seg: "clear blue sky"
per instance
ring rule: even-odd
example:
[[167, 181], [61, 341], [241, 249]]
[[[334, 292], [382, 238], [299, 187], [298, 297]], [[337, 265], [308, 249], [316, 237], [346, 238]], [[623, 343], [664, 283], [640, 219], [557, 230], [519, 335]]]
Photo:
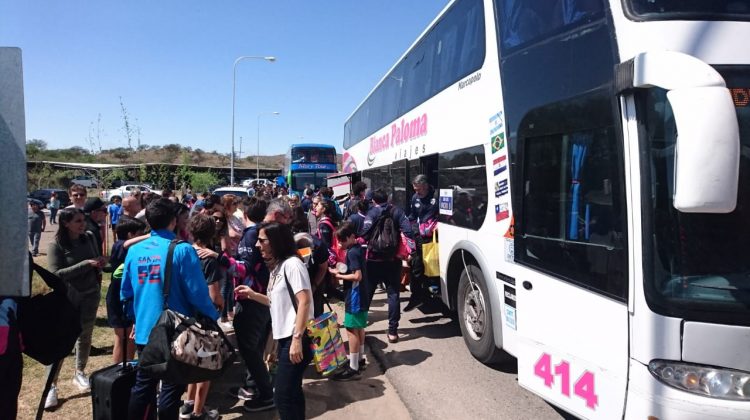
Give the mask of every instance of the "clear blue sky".
[[237, 151], [241, 135], [243, 156], [255, 153], [258, 113], [278, 111], [280, 116], [263, 115], [260, 126], [261, 154], [280, 154], [293, 142], [322, 142], [341, 147], [345, 119], [445, 5], [447, 0], [361, 0], [297, 1], [286, 0], [246, 1], [237, 0], [119, 0], [0, 0], [0, 46], [21, 47], [23, 55], [27, 139], [44, 139], [50, 148], [88, 147], [89, 131], [101, 113], [102, 148], [126, 147], [120, 96], [132, 122], [140, 128], [141, 144], [162, 145], [173, 143], [224, 153], [231, 151], [232, 64], [241, 55], [277, 56], [277, 63], [249, 60], [238, 63], [235, 140]]

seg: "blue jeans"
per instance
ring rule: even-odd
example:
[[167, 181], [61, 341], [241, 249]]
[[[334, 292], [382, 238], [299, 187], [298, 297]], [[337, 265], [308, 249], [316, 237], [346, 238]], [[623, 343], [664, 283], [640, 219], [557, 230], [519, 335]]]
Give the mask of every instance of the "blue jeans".
[[[136, 375], [136, 381], [131, 391], [131, 395], [128, 410], [128, 419], [156, 419], [157, 409], [156, 398], [157, 386], [160, 380], [149, 377], [143, 370], [138, 369]], [[159, 394], [158, 408], [159, 420], [174, 420], [179, 418], [179, 409], [182, 403], [180, 398], [186, 389], [186, 385], [174, 384], [166, 382], [162, 382], [161, 390]], [[138, 344], [138, 353], [140, 354], [144, 347]]]
[[222, 318], [227, 318], [228, 314], [232, 309], [235, 305], [234, 296], [234, 284], [233, 277], [227, 274], [221, 286], [221, 293], [224, 300], [224, 304], [221, 314]]
[[305, 417], [305, 399], [302, 387], [302, 383], [305, 370], [312, 359], [312, 353], [309, 340], [307, 336], [303, 335], [302, 343], [303, 355], [303, 359], [301, 363], [293, 364], [289, 358], [289, 352], [292, 341], [292, 336], [278, 340], [278, 359], [277, 372], [275, 378], [275, 386], [274, 401], [281, 420], [303, 420]]
[[37, 232], [29, 232], [29, 236], [30, 244], [32, 247], [32, 253], [33, 255], [37, 255], [39, 251], [39, 247], [41, 236], [41, 231]]
[[401, 260], [391, 261], [375, 261], [367, 260], [367, 278], [371, 301], [378, 283], [383, 282], [386, 287], [388, 306], [388, 320], [389, 318], [388, 331], [388, 335], [397, 335], [398, 328], [401, 315], [400, 310], [400, 286]]

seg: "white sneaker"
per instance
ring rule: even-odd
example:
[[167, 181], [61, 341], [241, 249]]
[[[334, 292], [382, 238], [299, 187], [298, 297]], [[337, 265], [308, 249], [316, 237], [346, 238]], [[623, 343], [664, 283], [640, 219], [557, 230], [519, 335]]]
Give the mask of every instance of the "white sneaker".
[[50, 389], [47, 395], [44, 407], [46, 409], [51, 409], [57, 407], [58, 403], [57, 388], [53, 385]]
[[204, 410], [203, 414], [204, 414], [206, 419], [212, 420], [216, 420], [219, 419], [220, 415], [218, 409], [212, 408], [204, 408]]
[[89, 380], [85, 375], [83, 372], [79, 372], [77, 371], [74, 376], [73, 379], [73, 383], [77, 386], [79, 390], [84, 391], [89, 391], [90, 389], [90, 384]]

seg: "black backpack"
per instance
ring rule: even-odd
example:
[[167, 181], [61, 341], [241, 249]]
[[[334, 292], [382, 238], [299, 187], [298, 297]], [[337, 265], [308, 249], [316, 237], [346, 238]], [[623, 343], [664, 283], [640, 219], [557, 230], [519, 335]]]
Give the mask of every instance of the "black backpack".
[[399, 226], [393, 218], [393, 212], [392, 208], [388, 207], [381, 214], [372, 230], [372, 234], [368, 242], [368, 253], [372, 259], [383, 260], [394, 260], [400, 243], [400, 235]]

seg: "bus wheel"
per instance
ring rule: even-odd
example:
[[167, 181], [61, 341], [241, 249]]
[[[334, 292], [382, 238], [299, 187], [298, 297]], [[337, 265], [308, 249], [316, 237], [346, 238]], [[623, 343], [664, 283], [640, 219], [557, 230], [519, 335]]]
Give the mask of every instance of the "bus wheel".
[[458, 320], [464, 340], [471, 354], [482, 363], [488, 364], [501, 361], [503, 352], [497, 348], [494, 341], [491, 306], [484, 278], [479, 268], [473, 265], [469, 265], [462, 271], [459, 282], [457, 299], [458, 309]]

